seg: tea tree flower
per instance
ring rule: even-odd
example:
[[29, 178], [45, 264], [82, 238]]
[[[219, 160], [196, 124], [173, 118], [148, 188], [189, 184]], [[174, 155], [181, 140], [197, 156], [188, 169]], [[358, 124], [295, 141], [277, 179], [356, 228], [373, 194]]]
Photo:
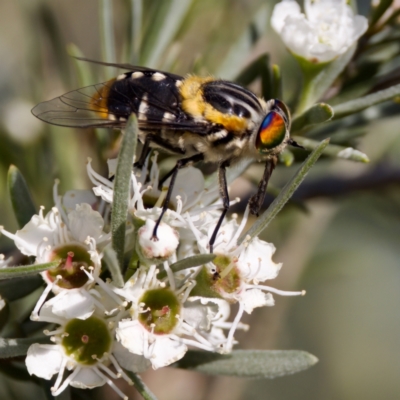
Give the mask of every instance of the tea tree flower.
[[[206, 290], [225, 300], [230, 303], [239, 303], [239, 310], [230, 327], [227, 338], [223, 346], [222, 352], [231, 352], [234, 342], [234, 332], [240, 325], [240, 320], [244, 312], [251, 313], [255, 308], [274, 305], [273, 293], [289, 296], [304, 295], [305, 291], [297, 292], [289, 292], [278, 290], [272, 287], [258, 284], [269, 279], [274, 279], [278, 274], [282, 264], [277, 264], [271, 259], [276, 249], [273, 245], [257, 238], [244, 242], [237, 246], [237, 241], [246, 223], [249, 212], [248, 206], [239, 226], [234, 218], [222, 225], [214, 251], [217, 256], [208, 266], [202, 267], [199, 271], [196, 279], [197, 283], [191, 294], [195, 296]], [[194, 234], [198, 239], [197, 243], [200, 252], [205, 252], [205, 246], [212, 231], [211, 228], [206, 235], [191, 225]]]
[[128, 280], [123, 289], [115, 289], [115, 293], [124, 298], [131, 304], [129, 311], [129, 318], [124, 318], [119, 324], [116, 333], [118, 340], [132, 353], [143, 356], [150, 361], [154, 369], [166, 366], [182, 358], [190, 345], [208, 351], [217, 351], [215, 341], [209, 340], [197, 331], [210, 331], [211, 326], [210, 322], [212, 318], [220, 319], [217, 304], [212, 311], [206, 304], [200, 302], [196, 304], [192, 302], [186, 308], [185, 301], [193, 285], [184, 284], [174, 290], [175, 283], [168, 285], [157, 278], [158, 271], [154, 264], [148, 271], [142, 267]]
[[[16, 246], [24, 255], [36, 257], [37, 264], [53, 261], [60, 261], [58, 266], [41, 274], [47, 282], [53, 282], [58, 275], [62, 278], [57, 280], [58, 284], [53, 290], [59, 290], [60, 288], [69, 289], [80, 287], [86, 284], [87, 277], [80, 267], [92, 267], [97, 275], [100, 273], [101, 263], [101, 252], [99, 247], [104, 247], [110, 240], [110, 235], [103, 231], [104, 221], [100, 213], [92, 209], [90, 205], [86, 203], [75, 204], [72, 211], [67, 211], [63, 206], [56, 193], [57, 182], [55, 188], [55, 196], [56, 206], [45, 216], [43, 207], [41, 207], [39, 213], [33, 216], [29, 222], [20, 230], [13, 234], [1, 228], [1, 232], [13, 240]], [[68, 206], [72, 207], [71, 199]], [[76, 196], [76, 201], [81, 197]]]
[[365, 17], [354, 14], [352, 9], [345, 0], [304, 0], [305, 14], [301, 12], [300, 7], [296, 1], [290, 0], [283, 0], [275, 6], [271, 19], [272, 28], [278, 33], [289, 50], [297, 56], [316, 64], [329, 62], [347, 51], [360, 37], [368, 29], [368, 23]]
[[[26, 363], [28, 372], [44, 379], [50, 379], [54, 375], [58, 376], [51, 390], [53, 395], [57, 396], [69, 385], [79, 388], [89, 389], [107, 384], [123, 399], [128, 399], [117, 387], [112, 380], [121, 377], [131, 384], [133, 384], [121, 367], [136, 372], [144, 371], [148, 366], [148, 362], [142, 357], [122, 351], [120, 344], [115, 340], [115, 328], [125, 309], [119, 307], [120, 300], [103, 281], [101, 286], [97, 286], [89, 292], [84, 289], [75, 289], [62, 292], [50, 300], [44, 303], [46, 292], [42, 295], [33, 313], [33, 319], [60, 325], [53, 331], [43, 331], [55, 343], [50, 345], [40, 344], [32, 344], [27, 352]], [[95, 305], [89, 311], [84, 307], [85, 303]], [[105, 304], [113, 304], [114, 308], [109, 310], [105, 309]], [[69, 375], [64, 379], [64, 371], [70, 371]], [[88, 278], [94, 282], [94, 277], [89, 274]], [[109, 367], [113, 366], [117, 374]]]

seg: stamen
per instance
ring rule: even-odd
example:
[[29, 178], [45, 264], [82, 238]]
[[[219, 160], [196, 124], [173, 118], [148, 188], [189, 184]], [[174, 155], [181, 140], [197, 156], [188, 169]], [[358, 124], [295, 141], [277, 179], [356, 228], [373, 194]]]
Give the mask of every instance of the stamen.
[[99, 174], [92, 168], [91, 164], [92, 158], [88, 157], [87, 167], [87, 171], [89, 178], [92, 182], [94, 184], [97, 186], [103, 184], [107, 187], [109, 188], [113, 188], [113, 182], [103, 177]]
[[168, 277], [169, 284], [172, 291], [175, 291], [176, 287], [174, 275], [171, 269], [170, 269], [168, 261], [164, 261], [163, 265]]
[[51, 389], [52, 392], [58, 389], [61, 383], [68, 360], [67, 358], [64, 358], [62, 361], [58, 375], [54, 385]]
[[97, 368], [93, 368], [93, 369], [97, 375], [98, 374], [101, 378], [103, 378], [108, 385], [124, 400], [129, 400], [128, 396], [127, 396], [113, 383], [111, 379], [110, 379], [105, 375]]
[[224, 352], [229, 353], [232, 349], [233, 345], [234, 335], [235, 332], [238, 327], [239, 323], [244, 311], [244, 304], [241, 302], [239, 302], [239, 308], [236, 316], [229, 331], [226, 342], [224, 348]]
[[54, 391], [53, 388], [51, 391], [53, 396], [57, 396], [65, 390], [66, 388], [70, 383], [78, 374], [81, 370], [81, 367], [77, 366], [76, 365], [76, 369], [65, 379], [63, 383], [58, 389]]
[[307, 293], [306, 292], [305, 290], [294, 292], [296, 291], [285, 291], [277, 289], [272, 287], [261, 285], [246, 285], [247, 288], [258, 289], [266, 291], [284, 296], [299, 296], [299, 295], [303, 296]]

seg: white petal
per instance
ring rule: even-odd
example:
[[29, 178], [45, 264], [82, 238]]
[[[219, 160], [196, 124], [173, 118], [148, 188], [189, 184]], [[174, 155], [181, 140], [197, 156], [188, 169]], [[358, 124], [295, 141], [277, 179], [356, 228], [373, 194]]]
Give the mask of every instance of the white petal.
[[183, 357], [187, 351], [187, 346], [179, 341], [172, 339], [167, 336], [157, 336], [156, 340], [154, 344], [152, 355], [150, 360], [153, 366], [153, 369], [157, 369], [171, 364], [177, 361]]
[[282, 30], [285, 23], [286, 17], [291, 16], [295, 18], [301, 16], [300, 8], [299, 4], [295, 1], [289, 0], [285, 0], [275, 5], [271, 18], [271, 24], [273, 28], [277, 33], [281, 33]]
[[[82, 289], [73, 289], [62, 292], [53, 299], [53, 305], [52, 309], [53, 313], [63, 318], [68, 319], [78, 318], [83, 320], [89, 318], [93, 313], [95, 309], [95, 305], [91, 296], [86, 290]], [[41, 317], [43, 315], [40, 313]]]
[[251, 289], [244, 292], [241, 297], [241, 301], [244, 305], [244, 309], [247, 313], [251, 314], [254, 308], [266, 306], [274, 306], [274, 301], [272, 295], [269, 293], [265, 293], [259, 289]]
[[123, 346], [119, 342], [115, 342], [113, 352], [113, 354], [122, 368], [126, 369], [135, 373], [140, 373], [145, 371], [151, 366], [151, 362], [142, 355], [134, 354], [130, 352]]
[[143, 355], [145, 346], [147, 347], [147, 332], [143, 326], [137, 321], [127, 320], [119, 322], [118, 328], [116, 330], [116, 336], [122, 345], [132, 353], [140, 355]]
[[69, 223], [71, 232], [74, 237], [80, 242], [84, 242], [88, 236], [92, 237], [96, 240], [100, 237], [103, 231], [104, 224], [104, 220], [99, 212], [93, 210], [89, 204], [84, 203], [79, 205], [76, 205], [76, 209], [68, 214]]
[[145, 225], [138, 230], [138, 249], [142, 256], [147, 259], [168, 259], [175, 251], [179, 244], [179, 236], [178, 232], [165, 223], [160, 224], [157, 231], [157, 236], [158, 240], [154, 240], [152, 239], [155, 221], [147, 218]]
[[257, 238], [254, 238], [240, 256], [237, 265], [241, 273], [242, 278], [248, 282], [254, 280], [260, 282], [270, 279], [274, 279], [278, 274], [282, 264], [277, 264], [272, 261], [272, 257], [276, 250], [274, 245], [261, 240]]
[[106, 382], [104, 378], [99, 376], [91, 367], [81, 368], [81, 369], [70, 383], [71, 386], [82, 389], [90, 389], [104, 385]]
[[97, 199], [93, 192], [89, 190], [70, 190], [65, 193], [62, 199], [62, 203], [67, 212], [69, 213], [75, 210], [76, 205], [83, 203], [89, 203], [92, 207], [97, 204]]
[[[203, 193], [204, 189], [204, 178], [202, 173], [199, 169], [192, 167], [188, 167], [181, 170], [178, 175], [174, 185], [171, 198], [174, 204], [176, 203], [176, 196], [180, 196], [182, 198], [183, 206], [183, 211], [187, 210], [191, 206], [198, 200], [199, 196]], [[165, 186], [169, 185], [170, 180], [167, 180], [164, 185]], [[187, 183], [190, 182], [190, 185]]]
[[63, 355], [59, 346], [55, 345], [48, 345], [34, 344], [29, 347], [27, 354], [25, 362], [26, 362], [27, 369], [30, 375], [34, 374], [39, 377], [45, 379], [50, 379], [55, 374], [59, 372], [63, 359]]
[[40, 215], [34, 215], [28, 223], [20, 230], [16, 231], [16, 237], [20, 239], [15, 241], [16, 246], [20, 250], [22, 254], [32, 256], [30, 255], [36, 256], [39, 244], [43, 242], [44, 238], [46, 238], [49, 245], [53, 245], [55, 232], [57, 231], [57, 226], [55, 225], [50, 226], [49, 221], [49, 216], [53, 216], [55, 214], [51, 211], [44, 220]]

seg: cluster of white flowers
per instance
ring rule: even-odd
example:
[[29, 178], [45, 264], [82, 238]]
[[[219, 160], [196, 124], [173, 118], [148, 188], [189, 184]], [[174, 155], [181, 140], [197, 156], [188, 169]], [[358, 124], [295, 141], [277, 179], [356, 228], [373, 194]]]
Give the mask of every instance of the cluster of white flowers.
[[278, 33], [289, 50], [295, 54], [313, 63], [325, 63], [331, 61], [345, 52], [364, 34], [368, 27], [368, 20], [363, 16], [355, 15], [351, 7], [346, 0], [304, 0], [305, 14], [301, 13], [299, 4], [293, 0], [283, 0], [275, 6], [271, 20], [272, 27]]
[[[166, 190], [157, 190], [159, 173], [156, 153], [149, 173], [146, 164], [142, 171], [132, 172], [127, 231], [127, 248], [137, 259], [136, 268], [122, 288], [116, 287], [111, 280], [101, 280], [103, 250], [110, 245], [109, 210], [113, 197], [113, 183], [94, 172], [89, 159], [87, 168], [90, 179], [94, 184], [93, 193], [82, 191], [69, 192], [62, 198], [58, 195], [56, 182], [54, 192], [55, 206], [45, 217], [43, 207], [24, 228], [13, 234], [1, 228], [2, 233], [12, 239], [23, 254], [36, 257], [36, 264], [59, 260], [59, 265], [42, 274], [47, 285], [31, 315], [32, 320], [56, 324], [54, 330], [45, 332], [54, 344], [35, 344], [30, 347], [26, 360], [28, 372], [48, 380], [57, 375], [53, 388], [53, 395], [58, 395], [69, 385], [80, 388], [93, 388], [107, 383], [124, 399], [124, 395], [111, 380], [120, 377], [132, 383], [125, 370], [140, 373], [151, 366], [155, 369], [166, 366], [182, 358], [190, 346], [210, 352], [229, 353], [236, 342], [234, 336], [237, 329], [249, 329], [240, 320], [244, 312], [251, 313], [254, 308], [274, 305], [272, 294], [299, 295], [304, 292], [283, 292], [259, 283], [276, 277], [282, 265], [271, 261], [276, 247], [257, 238], [237, 246], [237, 241], [247, 221], [247, 210], [239, 226], [236, 216], [224, 222], [214, 247], [215, 259], [205, 265], [174, 272], [171, 265], [190, 256], [208, 253], [208, 241], [219, 218], [221, 205], [216, 184], [206, 187], [202, 172], [190, 166], [178, 175], [173, 195], [173, 208], [166, 211], [157, 234], [158, 241], [151, 240], [154, 225], [160, 213]], [[230, 308], [233, 303], [239, 303], [239, 310], [233, 320], [229, 322]], [[108, 163], [112, 174], [115, 168], [115, 160]], [[66, 370], [71, 372], [64, 378]]]

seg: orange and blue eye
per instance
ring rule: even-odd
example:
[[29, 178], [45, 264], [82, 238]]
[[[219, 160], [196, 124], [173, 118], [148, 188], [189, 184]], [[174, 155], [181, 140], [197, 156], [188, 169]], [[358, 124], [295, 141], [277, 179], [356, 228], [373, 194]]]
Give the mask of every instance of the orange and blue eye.
[[261, 153], [265, 153], [274, 148], [282, 143], [285, 138], [287, 129], [285, 121], [282, 115], [275, 111], [270, 111], [266, 116], [262, 122], [259, 130], [257, 134], [256, 141], [255, 145], [257, 150]]

